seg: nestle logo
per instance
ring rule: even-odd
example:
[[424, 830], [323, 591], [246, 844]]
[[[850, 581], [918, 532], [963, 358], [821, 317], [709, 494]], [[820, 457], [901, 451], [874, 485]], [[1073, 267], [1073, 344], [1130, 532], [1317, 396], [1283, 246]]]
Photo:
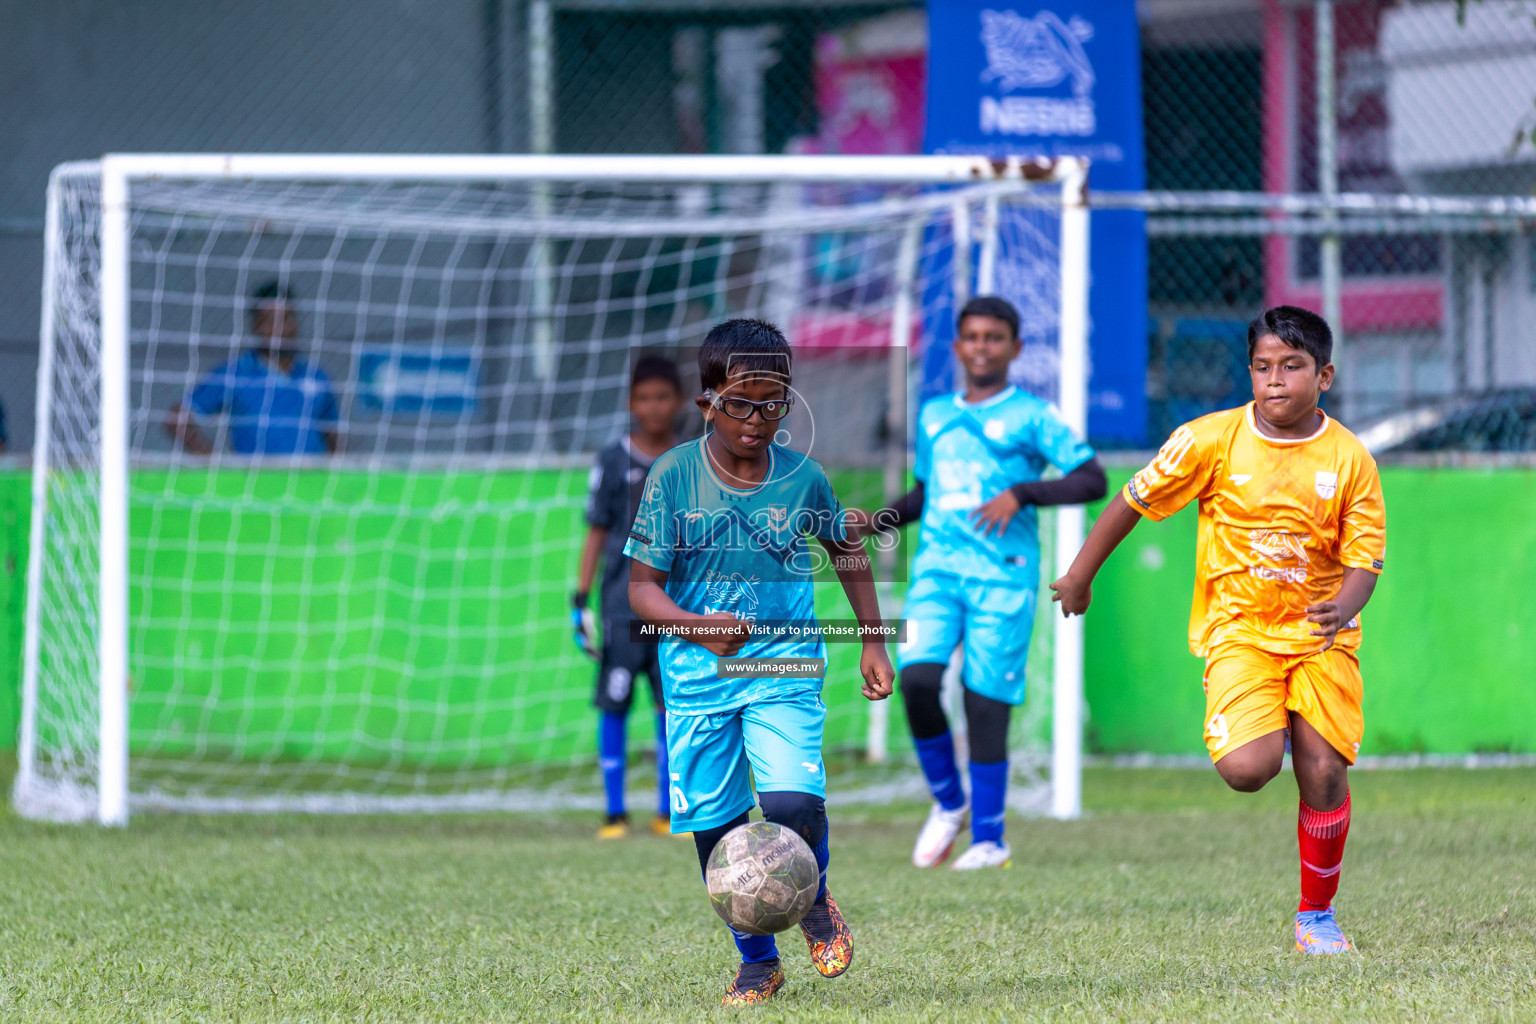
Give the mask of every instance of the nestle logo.
[[1092, 101], [1084, 99], [1009, 96], [1000, 98], [982, 97], [980, 101], [980, 126], [983, 133], [1022, 136], [1093, 136], [1097, 130], [1095, 109]]
[[1310, 564], [1305, 543], [1311, 539], [1307, 535], [1269, 529], [1254, 529], [1249, 531], [1250, 550], [1253, 557], [1282, 563], [1294, 560], [1304, 565]]
[[1307, 569], [1300, 566], [1284, 567], [1262, 566], [1249, 566], [1249, 575], [1260, 580], [1296, 583], [1305, 583], [1307, 579]]

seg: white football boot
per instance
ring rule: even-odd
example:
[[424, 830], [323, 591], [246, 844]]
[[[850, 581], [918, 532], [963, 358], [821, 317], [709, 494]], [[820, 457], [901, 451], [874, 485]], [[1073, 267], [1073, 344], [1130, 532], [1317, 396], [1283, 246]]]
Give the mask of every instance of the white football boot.
[[1011, 862], [1011, 851], [1006, 842], [983, 841], [972, 845], [952, 864], [952, 869], [960, 871], [1002, 867], [1007, 868]]
[[958, 835], [966, 825], [969, 809], [968, 804], [952, 811], [946, 810], [938, 803], [934, 803], [915, 845], [912, 856], [912, 864], [919, 868], [931, 868], [942, 864], [950, 855]]

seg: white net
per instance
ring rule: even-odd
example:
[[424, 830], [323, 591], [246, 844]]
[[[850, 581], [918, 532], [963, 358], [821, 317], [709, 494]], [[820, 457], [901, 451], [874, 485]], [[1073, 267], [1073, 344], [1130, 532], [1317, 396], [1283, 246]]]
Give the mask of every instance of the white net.
[[[1018, 182], [945, 185], [442, 181], [131, 179], [129, 185], [129, 799], [134, 808], [339, 811], [598, 806], [593, 665], [572, 644], [568, 620], [590, 467], [597, 451], [627, 432], [626, 387], [637, 354], [677, 358], [689, 396], [698, 388], [690, 352], [714, 321], [758, 315], [781, 324], [796, 347], [796, 387], [803, 398], [785, 429], [827, 467], [845, 505], [871, 507], [906, 485], [908, 407], [920, 389], [912, 353], [981, 274], [1025, 308], [1035, 377], [1023, 381], [1052, 398], [1055, 284], [1030, 275], [1055, 273], [1059, 186]], [[64, 819], [93, 815], [100, 728], [96, 653], [99, 547], [100, 168], [87, 164], [58, 175], [50, 286], [52, 353], [39, 394], [46, 393], [23, 742], [15, 799], [24, 813]], [[875, 728], [858, 690], [856, 645], [833, 644], [827, 686], [827, 756], [834, 794], [872, 799], [917, 783], [899, 708]], [[1037, 788], [1048, 731], [1050, 629], [1037, 629], [1031, 703], [1019, 726], [1025, 768]], [[276, 355], [253, 328], [253, 297], [273, 281], [292, 292], [293, 338]], [[836, 582], [817, 584], [822, 615], [849, 616]], [[653, 744], [648, 714], [631, 715], [632, 750]], [[895, 598], [904, 590], [904, 557], [886, 565]], [[650, 766], [634, 757], [633, 785], [648, 788]], [[864, 762], [885, 740], [884, 766]]]

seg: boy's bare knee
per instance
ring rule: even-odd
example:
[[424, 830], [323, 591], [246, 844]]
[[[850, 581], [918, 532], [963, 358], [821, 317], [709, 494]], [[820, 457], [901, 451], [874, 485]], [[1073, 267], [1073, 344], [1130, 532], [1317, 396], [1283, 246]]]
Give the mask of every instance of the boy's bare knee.
[[1223, 780], [1233, 789], [1240, 792], [1256, 792], [1260, 790], [1277, 775], [1279, 771], [1270, 771], [1246, 769], [1221, 772]]
[[1294, 767], [1301, 798], [1309, 806], [1320, 811], [1331, 811], [1342, 804], [1348, 792], [1347, 766], [1342, 760], [1320, 757], [1296, 760]]
[[1230, 788], [1240, 792], [1257, 792], [1280, 773], [1282, 762], [1278, 757], [1272, 761], [1267, 758], [1230, 756], [1216, 764], [1218, 772]]
[[1240, 792], [1255, 792], [1261, 789], [1281, 771], [1285, 749], [1285, 736], [1283, 731], [1277, 731], [1249, 741], [1232, 750], [1216, 763], [1217, 770], [1229, 787]]

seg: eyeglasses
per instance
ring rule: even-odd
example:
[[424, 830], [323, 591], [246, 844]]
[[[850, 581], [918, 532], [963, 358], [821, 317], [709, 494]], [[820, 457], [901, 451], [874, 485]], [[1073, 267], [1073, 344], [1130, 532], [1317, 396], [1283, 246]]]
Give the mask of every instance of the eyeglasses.
[[706, 389], [703, 394], [713, 407], [719, 409], [732, 418], [739, 420], [748, 420], [755, 410], [761, 414], [764, 420], [774, 422], [783, 419], [788, 413], [793, 402], [791, 398], [778, 399], [758, 402], [740, 398], [723, 398], [712, 389]]

